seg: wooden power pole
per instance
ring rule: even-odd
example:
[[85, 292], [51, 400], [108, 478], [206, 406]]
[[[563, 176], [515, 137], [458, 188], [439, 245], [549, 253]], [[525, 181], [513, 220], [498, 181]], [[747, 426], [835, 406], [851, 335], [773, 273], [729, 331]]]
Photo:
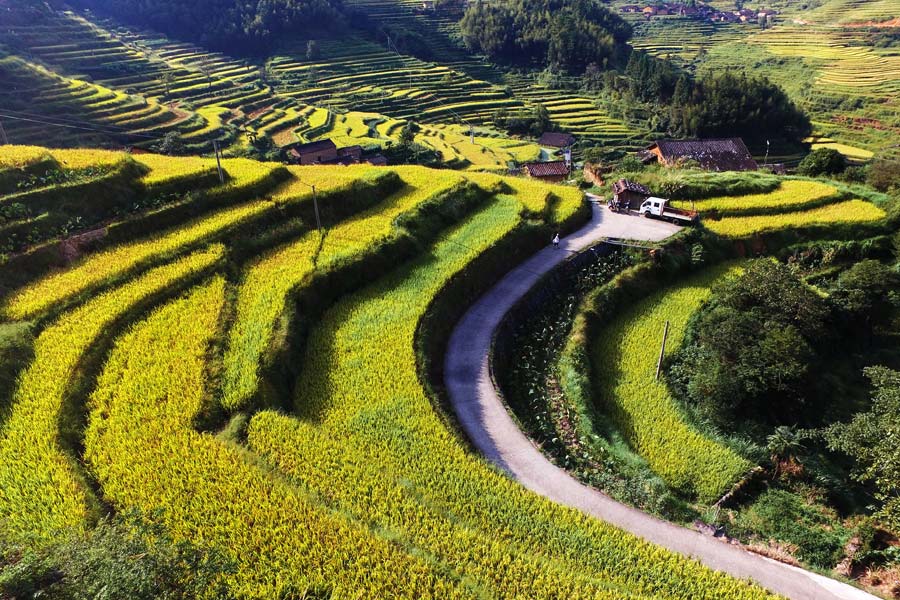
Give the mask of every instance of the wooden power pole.
[[656, 375], [654, 378], [658, 380], [664, 355], [665, 349], [669, 328], [669, 321], [667, 320], [665, 324], [664, 333], [656, 371]]
[[217, 168], [219, 176], [220, 183], [224, 185], [225, 181], [224, 173], [221, 164], [220, 154], [219, 150], [218, 141], [213, 142], [217, 163]]

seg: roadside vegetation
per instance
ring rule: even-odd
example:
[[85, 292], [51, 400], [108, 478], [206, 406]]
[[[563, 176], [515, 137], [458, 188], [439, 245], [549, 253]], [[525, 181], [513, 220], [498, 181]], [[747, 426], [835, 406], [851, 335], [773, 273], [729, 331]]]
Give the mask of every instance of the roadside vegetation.
[[[453, 317], [527, 252], [584, 223], [587, 207], [579, 190], [488, 174], [361, 166], [281, 168], [281, 180], [266, 187], [234, 186], [222, 202], [186, 199], [169, 209], [140, 211], [110, 226], [110, 234], [70, 263], [48, 262], [50, 249], [27, 251], [1, 267], [10, 271], [0, 342], [3, 410], [0, 420], [0, 594], [79, 595], [106, 589], [132, 597], [193, 597], [199, 586], [225, 596], [319, 598], [353, 588], [374, 596], [457, 597], [499, 596], [616, 598], [663, 593], [672, 598], [765, 598], [768, 594], [526, 492], [470, 454], [435, 406], [421, 371], [435, 365]], [[154, 157], [143, 160], [182, 198], [206, 164]], [[310, 201], [312, 181], [318, 186], [319, 216], [328, 228], [320, 235]], [[279, 167], [262, 164], [250, 177], [265, 179]], [[125, 555], [130, 557], [128, 574], [111, 582]]]
[[[767, 174], [704, 173], [690, 169], [636, 168], [626, 162], [620, 168], [632, 178], [681, 193], [681, 206], [699, 208], [703, 227], [684, 231], [650, 252], [629, 249], [632, 259], [618, 265], [618, 275], [598, 281], [591, 274], [610, 259], [567, 266], [533, 293], [538, 310], [528, 311], [528, 301], [511, 313], [497, 340], [495, 366], [510, 369], [498, 382], [518, 421], [551, 459], [585, 482], [628, 503], [689, 526], [705, 522], [766, 556], [855, 579], [890, 596], [897, 575], [894, 452], [889, 447], [897, 363], [894, 345], [898, 305], [895, 250], [896, 196], [836, 179], [775, 178]], [[662, 453], [658, 445], [689, 430], [694, 438]], [[670, 330], [658, 382], [654, 377], [666, 320]], [[702, 466], [720, 456], [734, 456], [733, 468]], [[592, 291], [572, 296], [570, 280], [595, 286]], [[762, 257], [733, 264], [721, 261], [737, 254]], [[680, 471], [675, 460], [682, 448], [690, 448]], [[537, 302], [559, 291], [561, 302]], [[715, 195], [716, 182], [732, 194]], [[855, 213], [865, 222], [847, 223]], [[671, 416], [662, 426], [661, 410]]]

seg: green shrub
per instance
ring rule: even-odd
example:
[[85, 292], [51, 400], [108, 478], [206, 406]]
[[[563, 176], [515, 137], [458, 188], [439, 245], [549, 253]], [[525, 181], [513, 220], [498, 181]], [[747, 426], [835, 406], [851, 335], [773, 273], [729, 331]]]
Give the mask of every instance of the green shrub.
[[848, 532], [840, 527], [834, 527], [834, 518], [826, 513], [824, 508], [809, 504], [801, 497], [788, 491], [777, 489], [770, 489], [761, 495], [759, 499], [746, 510], [740, 513], [734, 526], [733, 533], [740, 535], [755, 535], [762, 541], [776, 540], [797, 546], [796, 554], [799, 559], [814, 566], [827, 569], [834, 567], [840, 560]]
[[96, 528], [85, 534], [77, 534], [37, 551], [0, 546], [0, 598], [43, 598], [64, 600], [95, 600], [101, 598], [128, 598], [132, 600], [176, 600], [203, 597], [224, 597], [221, 576], [234, 568], [214, 550], [201, 550], [187, 542], [174, 542], [163, 529], [130, 513], [101, 521]]
[[814, 150], [801, 161], [798, 167], [798, 173], [809, 176], [832, 175], [843, 172], [847, 165], [846, 158], [834, 148], [821, 148]]

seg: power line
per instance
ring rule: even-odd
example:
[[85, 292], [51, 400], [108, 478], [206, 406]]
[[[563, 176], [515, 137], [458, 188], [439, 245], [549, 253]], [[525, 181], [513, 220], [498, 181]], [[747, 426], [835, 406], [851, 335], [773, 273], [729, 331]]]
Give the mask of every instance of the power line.
[[147, 139], [159, 139], [159, 136], [155, 136], [147, 134], [131, 133], [123, 131], [113, 131], [105, 130], [95, 127], [82, 126], [63, 123], [56, 123], [44, 120], [7, 114], [0, 112], [0, 117], [14, 120], [58, 127], [86, 131], [90, 131], [114, 136], [117, 135], [125, 135]]
[[[119, 131], [126, 134], [131, 133], [129, 129], [122, 126], [111, 124], [101, 126], [93, 122], [83, 119], [76, 119], [28, 112], [14, 109], [0, 108], [2, 111], [15, 114], [16, 116], [48, 120], [65, 124], [72, 124], [79, 125], [96, 129], [101, 128], [111, 131]], [[134, 135], [150, 135], [148, 134], [139, 134], [135, 133]]]

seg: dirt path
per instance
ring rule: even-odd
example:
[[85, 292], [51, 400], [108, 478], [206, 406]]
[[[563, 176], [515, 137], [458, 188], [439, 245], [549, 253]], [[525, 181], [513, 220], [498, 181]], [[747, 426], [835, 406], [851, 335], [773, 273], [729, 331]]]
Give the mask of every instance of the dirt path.
[[676, 226], [635, 216], [613, 214], [595, 203], [591, 223], [561, 241], [561, 249], [545, 248], [511, 271], [473, 305], [456, 326], [450, 340], [445, 362], [445, 381], [453, 407], [463, 428], [474, 445], [489, 461], [506, 471], [527, 488], [556, 502], [573, 507], [683, 555], [697, 558], [705, 565], [740, 578], [750, 578], [768, 589], [796, 600], [875, 600], [874, 596], [840, 582], [759, 556], [691, 530], [666, 522], [615, 501], [604, 494], [580, 483], [548, 460], [517, 427], [495, 389], [490, 372], [489, 353], [492, 338], [504, 315], [540, 278], [572, 253], [587, 248], [608, 237], [653, 241], [664, 239], [678, 230]]

